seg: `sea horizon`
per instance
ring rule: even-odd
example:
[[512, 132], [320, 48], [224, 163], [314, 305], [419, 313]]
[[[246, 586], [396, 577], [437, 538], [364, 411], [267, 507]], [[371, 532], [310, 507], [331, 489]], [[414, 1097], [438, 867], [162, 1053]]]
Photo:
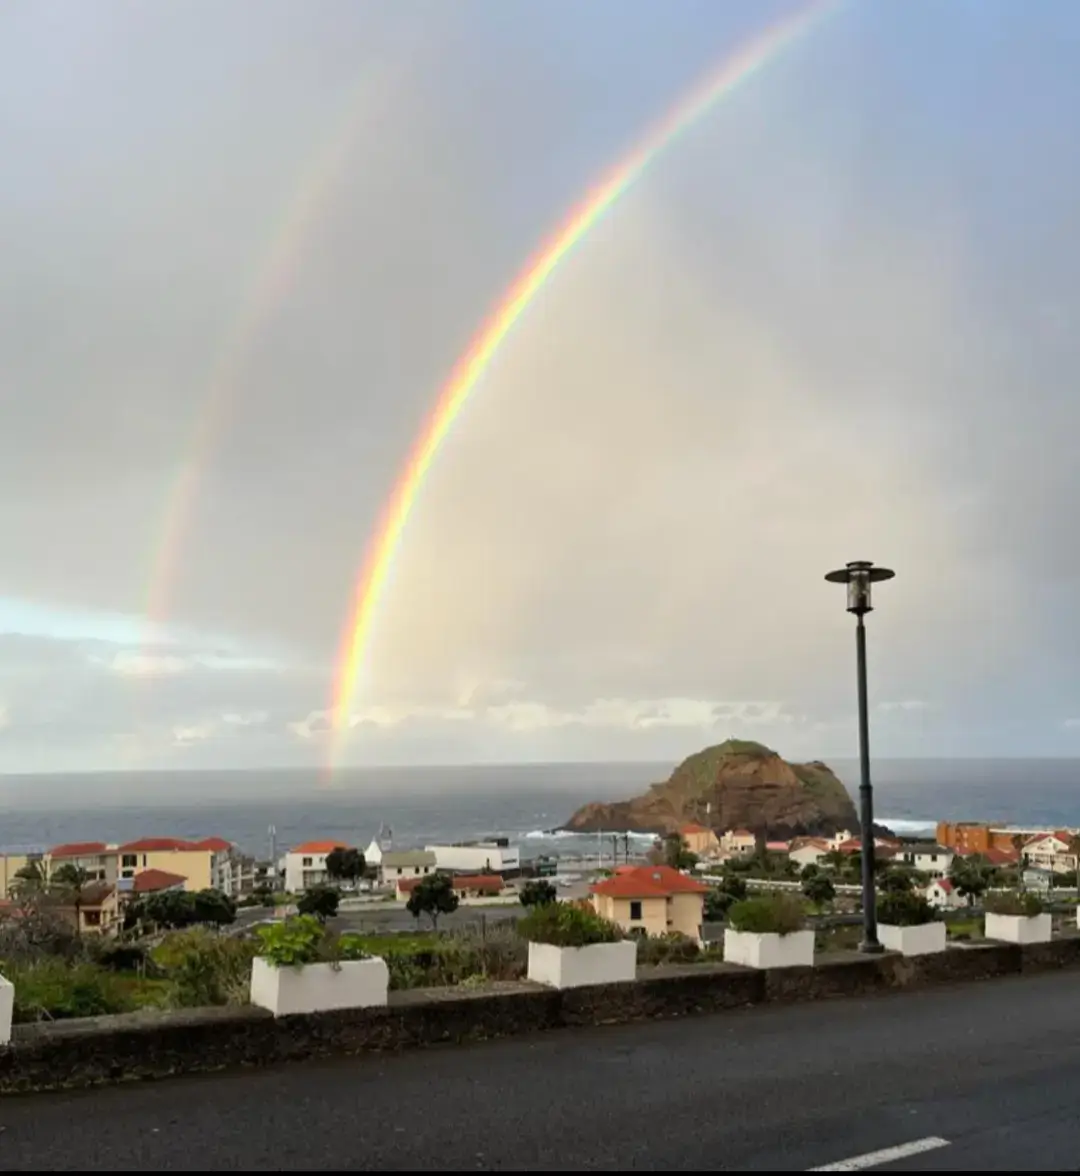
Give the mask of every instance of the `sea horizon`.
[[[576, 838], [596, 844], [596, 834], [553, 834], [583, 803], [627, 799], [668, 776], [673, 764], [653, 761], [576, 761], [555, 763], [462, 765], [341, 769], [332, 788], [322, 785], [318, 768], [135, 771], [0, 776], [0, 849], [18, 852], [70, 841], [94, 840], [122, 842], [144, 836], [221, 836], [260, 856], [315, 837], [337, 837], [364, 848], [382, 825], [391, 828], [396, 845], [404, 846], [503, 835], [522, 844], [527, 856], [572, 850]], [[1080, 758], [969, 758], [943, 759], [910, 757], [874, 760], [875, 820], [899, 833], [931, 835], [938, 820], [981, 820], [1039, 827], [1080, 826]], [[857, 804], [858, 764], [853, 758], [827, 761]]]

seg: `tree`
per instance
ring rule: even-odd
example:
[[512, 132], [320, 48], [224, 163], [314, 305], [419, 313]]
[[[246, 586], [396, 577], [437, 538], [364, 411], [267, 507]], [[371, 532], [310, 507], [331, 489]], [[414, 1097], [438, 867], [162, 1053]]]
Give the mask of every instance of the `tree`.
[[663, 853], [665, 864], [677, 870], [692, 870], [698, 860], [697, 856], [688, 849], [685, 839], [678, 832], [670, 833], [664, 840]]
[[50, 880], [50, 888], [58, 894], [62, 901], [74, 907], [76, 928], [81, 930], [81, 915], [83, 890], [89, 878], [88, 871], [72, 862], [65, 862], [52, 873]]
[[439, 917], [443, 914], [451, 914], [458, 908], [459, 902], [450, 878], [443, 874], [436, 873], [424, 876], [412, 891], [406, 904], [406, 909], [418, 920], [422, 914], [427, 914], [431, 920], [433, 928], [437, 929]]
[[555, 886], [550, 882], [544, 879], [536, 879], [526, 882], [521, 889], [519, 896], [519, 900], [522, 906], [528, 908], [555, 902], [557, 898], [557, 891]]
[[346, 881], [354, 883], [364, 876], [366, 865], [364, 856], [357, 848], [343, 847], [336, 847], [326, 856], [325, 865], [328, 877], [336, 881]]
[[835, 887], [831, 879], [823, 874], [817, 873], [803, 880], [801, 888], [805, 897], [820, 909], [833, 901], [836, 894]]
[[987, 890], [989, 883], [988, 873], [976, 859], [956, 856], [951, 864], [949, 877], [959, 894], [967, 900], [969, 906]]
[[822, 865], [828, 870], [838, 872], [842, 872], [846, 869], [847, 863], [847, 855], [837, 849], [833, 849], [822, 855], [820, 860]]
[[218, 889], [204, 889], [194, 894], [194, 922], [207, 923], [222, 926], [232, 924], [236, 917], [236, 902]]
[[747, 889], [745, 881], [736, 874], [726, 871], [719, 885], [706, 894], [704, 902], [704, 919], [708, 922], [722, 921], [732, 905], [746, 897]]
[[340, 893], [336, 888], [327, 886], [315, 886], [305, 891], [298, 901], [297, 910], [300, 915], [313, 915], [323, 923], [337, 915], [340, 900]]
[[11, 887], [12, 895], [20, 897], [24, 897], [28, 895], [41, 894], [46, 889], [46, 880], [43, 866], [39, 860], [32, 860], [15, 872]]
[[159, 929], [177, 929], [189, 926], [196, 921], [195, 895], [181, 890], [168, 890], [153, 893], [137, 899], [130, 904], [125, 919], [125, 927], [147, 924]]
[[805, 882], [812, 877], [821, 875], [821, 868], [815, 863], [810, 862], [803, 867], [799, 875], [800, 881]]
[[909, 893], [913, 891], [914, 879], [909, 871], [890, 869], [879, 874], [877, 881], [878, 889], [883, 893]]

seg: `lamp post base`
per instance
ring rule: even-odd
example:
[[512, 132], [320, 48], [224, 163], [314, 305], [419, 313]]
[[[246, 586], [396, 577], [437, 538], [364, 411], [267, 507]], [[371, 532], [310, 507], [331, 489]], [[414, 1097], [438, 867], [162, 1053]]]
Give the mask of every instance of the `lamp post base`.
[[877, 941], [864, 940], [859, 943], [858, 948], [859, 953], [871, 955], [878, 954], [883, 954], [885, 949], [881, 943]]

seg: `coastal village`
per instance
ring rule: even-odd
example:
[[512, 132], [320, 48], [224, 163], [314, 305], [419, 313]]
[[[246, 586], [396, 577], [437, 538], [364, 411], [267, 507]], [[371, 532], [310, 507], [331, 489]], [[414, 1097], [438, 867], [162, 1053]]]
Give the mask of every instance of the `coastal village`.
[[[124, 843], [82, 842], [57, 845], [38, 853], [0, 854], [0, 917], [17, 917], [29, 889], [49, 892], [55, 910], [76, 921], [80, 932], [114, 937], [124, 928], [126, 911], [133, 902], [158, 893], [217, 891], [243, 908], [268, 909], [279, 919], [295, 912], [297, 899], [317, 888], [339, 887], [347, 909], [403, 908], [425, 877], [446, 876], [461, 907], [517, 906], [521, 887], [535, 877], [550, 877], [568, 900], [587, 899], [597, 911], [629, 932], [659, 934], [674, 931], [702, 941], [705, 893], [729, 870], [738, 870], [750, 886], [798, 890], [810, 870], [836, 877], [835, 892], [855, 894], [861, 841], [857, 832], [846, 828], [832, 835], [771, 839], [743, 827], [719, 832], [703, 824], [688, 821], [666, 838], [658, 837], [648, 853], [631, 853], [628, 840], [612, 834], [610, 855], [604, 859], [605, 836], [596, 837], [601, 850], [594, 861], [575, 856], [566, 867], [557, 858], [523, 859], [520, 847], [501, 837], [397, 849], [385, 827], [362, 849], [335, 838], [314, 839], [292, 846], [275, 861], [257, 860], [226, 839], [213, 836], [198, 840], [154, 836]], [[1029, 890], [1043, 892], [1076, 886], [1080, 830], [1024, 828], [973, 822], [939, 822], [934, 841], [878, 835], [874, 840], [878, 865], [909, 872], [918, 890], [934, 908], [960, 909], [968, 903], [953, 882], [955, 861], [969, 859], [999, 870]], [[327, 862], [336, 851], [357, 851], [363, 868], [354, 876], [337, 876]], [[660, 899], [672, 909], [661, 918], [650, 900]]]

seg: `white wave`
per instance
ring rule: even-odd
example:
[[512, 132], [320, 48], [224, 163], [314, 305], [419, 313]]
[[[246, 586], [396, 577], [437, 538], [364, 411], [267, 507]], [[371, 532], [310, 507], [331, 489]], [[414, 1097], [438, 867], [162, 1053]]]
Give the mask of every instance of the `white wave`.
[[937, 822], [932, 820], [921, 820], [905, 818], [896, 818], [883, 817], [875, 818], [875, 822], [889, 828], [895, 833], [903, 835], [933, 834], [936, 832]]

